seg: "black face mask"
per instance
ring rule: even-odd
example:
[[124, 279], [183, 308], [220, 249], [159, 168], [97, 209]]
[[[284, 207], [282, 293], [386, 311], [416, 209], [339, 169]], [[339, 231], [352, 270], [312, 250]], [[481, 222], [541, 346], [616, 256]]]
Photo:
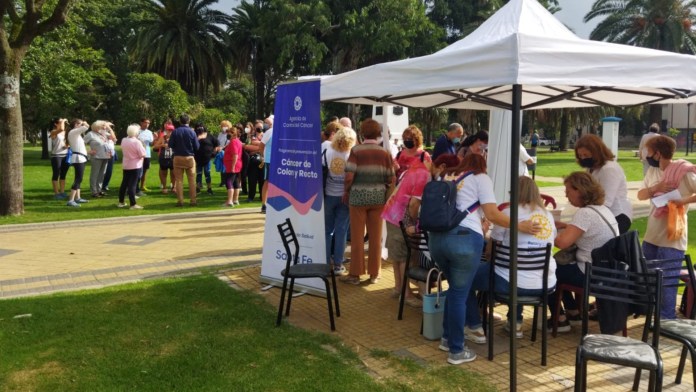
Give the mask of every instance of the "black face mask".
[[232, 136], [229, 134], [228, 133], [226, 137], [228, 141], [229, 140], [230, 140]]
[[654, 159], [654, 155], [651, 157], [646, 157], [646, 162], [652, 167], [659, 168], [659, 161], [658, 159]]
[[595, 164], [595, 160], [592, 158], [584, 158], [579, 161], [580, 166], [586, 168], [593, 168]]
[[403, 143], [404, 147], [408, 149], [410, 149], [414, 147], [415, 146], [415, 142], [412, 140], [404, 140]]

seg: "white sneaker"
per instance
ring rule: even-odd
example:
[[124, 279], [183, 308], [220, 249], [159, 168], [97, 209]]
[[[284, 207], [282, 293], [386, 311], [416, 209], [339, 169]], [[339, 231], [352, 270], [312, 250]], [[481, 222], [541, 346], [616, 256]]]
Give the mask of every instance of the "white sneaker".
[[123, 208], [127, 207], [127, 204], [123, 203], [118, 203], [117, 206], [119, 208]]
[[[523, 338], [522, 325], [522, 323], [518, 322], [516, 324], [516, 338], [518, 339]], [[509, 323], [507, 322], [505, 322], [504, 326], [504, 330], [509, 333], [510, 332]]]
[[141, 210], [145, 207], [143, 207], [139, 205], [136, 204], [132, 206], [131, 205], [130, 210]]
[[485, 333], [482, 327], [479, 327], [475, 329], [471, 329], [465, 326], [464, 332], [465, 340], [471, 341], [476, 344], [486, 344], [486, 338]]

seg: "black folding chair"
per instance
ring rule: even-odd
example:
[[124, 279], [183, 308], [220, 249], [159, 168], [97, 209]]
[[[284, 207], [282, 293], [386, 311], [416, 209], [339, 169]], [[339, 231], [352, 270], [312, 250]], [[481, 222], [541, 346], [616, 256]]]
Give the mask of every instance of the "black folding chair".
[[[287, 256], [286, 267], [281, 271], [281, 275], [284, 276], [276, 325], [280, 327], [286, 293], [289, 291], [285, 316], [289, 316], [295, 279], [310, 278], [320, 278], [325, 282], [327, 302], [330, 320], [331, 330], [335, 330], [334, 316], [331, 295], [332, 288], [335, 302], [336, 312], [336, 317], [340, 317], [339, 303], [335, 277], [333, 267], [329, 264], [324, 263], [308, 264], [304, 264], [298, 263], [299, 257], [299, 243], [289, 217], [284, 223], [277, 225]], [[290, 285], [288, 289], [288, 280], [290, 280]], [[331, 284], [329, 284], [329, 276], [331, 279]]]
[[[658, 350], [660, 329], [660, 309], [662, 286], [662, 271], [658, 269], [643, 273], [598, 267], [587, 263], [586, 268], [583, 300], [584, 309], [588, 309], [590, 296], [600, 299], [605, 299], [639, 307], [644, 310], [646, 314], [642, 341], [627, 337], [604, 334], [588, 334], [588, 312], [583, 312], [582, 329], [582, 337], [576, 353], [575, 391], [586, 391], [587, 361], [590, 360], [637, 368], [632, 390], [637, 391], [640, 380], [640, 368], [651, 371], [649, 390], [661, 391], [663, 378], [663, 363]], [[647, 342], [648, 334], [652, 327], [653, 333], [651, 343]]]
[[[547, 330], [546, 326], [547, 320], [546, 310], [548, 301], [548, 295], [553, 293], [554, 288], [548, 289], [548, 273], [551, 254], [551, 243], [544, 247], [528, 248], [518, 248], [517, 261], [517, 271], [542, 271], [542, 294], [538, 296], [518, 296], [517, 301], [518, 305], [530, 305], [535, 307], [533, 321], [531, 341], [536, 341], [538, 314], [542, 313], [542, 342], [541, 365], [546, 367], [547, 341]], [[496, 302], [510, 304], [510, 295], [497, 292], [495, 285], [495, 266], [510, 270], [509, 260], [510, 248], [493, 241], [490, 265], [489, 279], [487, 322], [488, 359], [493, 361], [494, 334], [493, 330], [494, 322], [494, 309]], [[510, 328], [512, 334], [516, 332], [516, 309], [509, 309], [509, 322], [513, 324]], [[537, 307], [541, 308], [543, 312], [536, 312]]]
[[[397, 319], [402, 321], [405, 298], [405, 293], [409, 283], [409, 279], [425, 283], [428, 279], [428, 274], [431, 274], [430, 281], [436, 281], [438, 272], [434, 271], [430, 268], [424, 268], [421, 266], [411, 266], [411, 257], [414, 252], [426, 252], [429, 250], [428, 245], [428, 237], [426, 232], [418, 232], [414, 234], [408, 234], [402, 221], [399, 222], [400, 226], [407, 248], [406, 264], [402, 284], [400, 290], [400, 295], [398, 315]], [[429, 292], [430, 288], [428, 287], [425, 289]]]
[[[692, 375], [695, 386], [696, 384], [696, 310], [692, 307], [691, 312], [688, 316], [688, 319], [677, 319], [661, 320], [659, 335], [680, 342], [683, 346], [675, 383], [680, 385], [685, 365], [687, 351], [691, 354], [692, 368]], [[647, 269], [653, 269], [660, 268], [663, 272], [663, 289], [669, 288], [691, 290], [692, 293], [696, 288], [693, 265], [689, 255], [685, 255], [684, 258], [674, 259], [647, 260]]]

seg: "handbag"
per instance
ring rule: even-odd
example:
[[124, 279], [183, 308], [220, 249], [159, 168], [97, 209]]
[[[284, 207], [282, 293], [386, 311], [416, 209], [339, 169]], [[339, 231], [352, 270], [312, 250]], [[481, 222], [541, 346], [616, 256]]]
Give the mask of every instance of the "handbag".
[[430, 278], [434, 272], [437, 272], [437, 291], [434, 293], [427, 293], [422, 296], [423, 310], [423, 337], [429, 340], [438, 340], [442, 337], [443, 331], [443, 322], [446, 294], [441, 289], [442, 272], [435, 268], [428, 270], [425, 287], [430, 288]]
[[555, 261], [557, 265], [566, 265], [575, 262], [576, 258], [576, 252], [578, 247], [574, 244], [569, 247], [565, 249], [560, 250], [553, 255]]
[[[576, 261], [576, 254], [578, 247], [574, 244], [569, 247], [561, 250], [557, 252], [553, 255], [555, 261], [557, 265], [565, 265], [570, 264]], [[586, 206], [598, 214], [610, 228], [615, 235], [619, 235], [614, 230], [610, 223], [607, 220], [600, 212], [590, 206]]]

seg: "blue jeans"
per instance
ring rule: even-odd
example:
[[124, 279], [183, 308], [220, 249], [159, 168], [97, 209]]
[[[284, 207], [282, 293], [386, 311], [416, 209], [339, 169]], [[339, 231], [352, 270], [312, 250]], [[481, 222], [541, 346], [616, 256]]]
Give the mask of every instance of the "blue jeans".
[[[489, 291], [489, 286], [490, 268], [489, 263], [480, 263], [476, 272], [472, 287], [472, 291], [467, 299], [466, 314], [466, 324], [469, 328], [474, 329], [481, 327], [482, 325], [477, 299], [474, 291]], [[506, 295], [510, 293], [510, 288], [509, 281], [495, 273], [495, 287], [497, 293]], [[517, 292], [518, 296], [538, 296], [542, 294], [542, 288], [536, 289], [527, 289], [518, 287]], [[523, 305], [517, 305], [516, 319], [518, 323], [523, 321], [522, 313], [523, 311]]]
[[[685, 251], [666, 247], [660, 247], [643, 241], [642, 248], [646, 260], [669, 259], [679, 259], [680, 261], [669, 263], [671, 265], [663, 265], [667, 268], [681, 266]], [[676, 319], [676, 309], [677, 287], [663, 287], [662, 295], [663, 297], [660, 312], [660, 317], [663, 319]], [[673, 278], [664, 278], [663, 284], [676, 284], [677, 277]]]
[[458, 226], [448, 232], [439, 233], [435, 232], [429, 232], [429, 248], [433, 260], [443, 272], [448, 282], [447, 297], [445, 303], [443, 326], [443, 336], [448, 342], [450, 353], [455, 354], [462, 352], [464, 347], [464, 331], [467, 303], [473, 280], [480, 262], [483, 244], [483, 239], [482, 235], [468, 229]]
[[199, 165], [197, 163], [196, 170], [196, 183], [200, 189], [202, 183], [202, 178], [204, 173], [207, 185], [211, 185], [211, 172], [210, 174], [211, 167], [211, 163], [209, 160], [207, 163], [203, 163]]
[[[333, 254], [333, 259], [334, 267], [340, 267], [344, 260], [344, 256], [346, 245], [347, 235], [349, 227], [349, 207], [342, 202], [342, 197], [338, 196], [332, 196], [326, 195], [324, 201], [325, 227], [325, 237], [326, 243], [327, 263], [331, 264], [331, 257]], [[332, 237], [333, 239], [333, 247], [332, 244]]]
[[112, 176], [113, 171], [113, 167], [116, 159], [116, 156], [112, 156], [112, 157], [108, 162], [102, 185], [102, 189], [104, 189], [108, 187]]

